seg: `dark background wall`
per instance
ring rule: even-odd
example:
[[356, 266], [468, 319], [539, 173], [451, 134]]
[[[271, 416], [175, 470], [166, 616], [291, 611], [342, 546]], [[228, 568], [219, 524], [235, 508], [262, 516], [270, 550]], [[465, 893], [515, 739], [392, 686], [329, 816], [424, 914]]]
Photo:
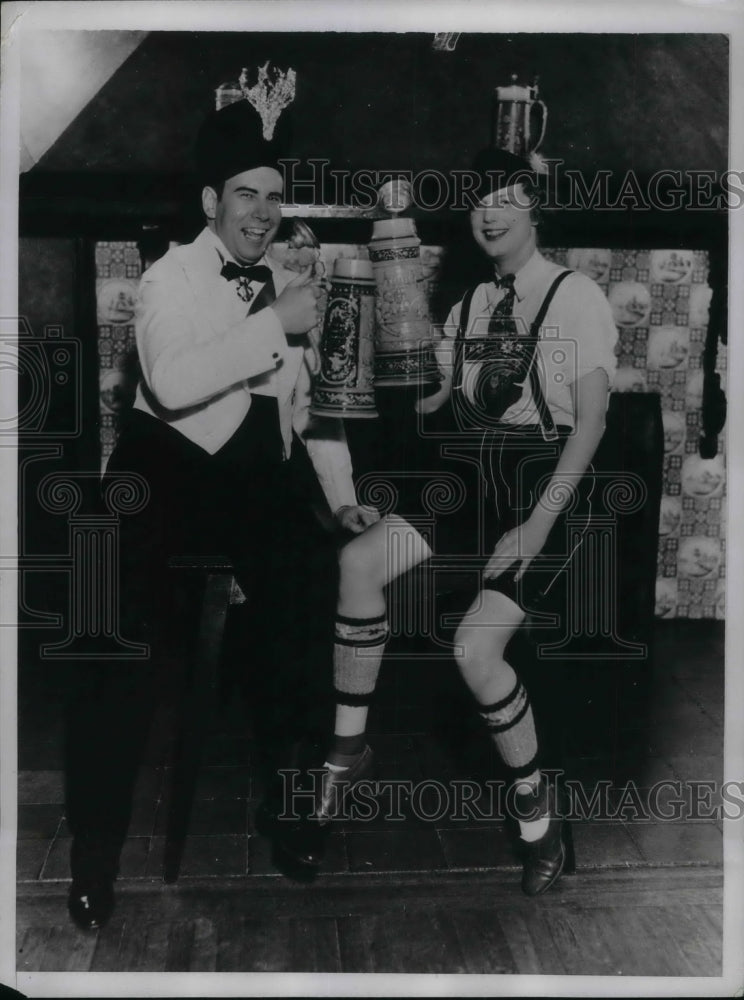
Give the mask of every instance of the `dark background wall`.
[[526, 84], [539, 73], [541, 95], [550, 110], [544, 153], [582, 171], [605, 167], [622, 172], [631, 168], [644, 175], [662, 169], [726, 169], [728, 120], [728, 40], [724, 35], [649, 34], [462, 34], [453, 53], [432, 50], [432, 33], [368, 33], [152, 32], [88, 105], [34, 169], [44, 171], [90, 171], [179, 172], [189, 164], [193, 139], [203, 114], [212, 107], [215, 87], [238, 76], [243, 65], [253, 69], [267, 61], [297, 71], [297, 94], [292, 110], [297, 157], [325, 157], [338, 167], [381, 169], [465, 168], [490, 135], [493, 87], [507, 84], [513, 72]]
[[[120, 67], [36, 165], [21, 180], [20, 312], [28, 317], [33, 335], [41, 338], [46, 324], [58, 324], [80, 343], [83, 426], [77, 439], [59, 439], [61, 455], [47, 461], [48, 469], [98, 470], [100, 462], [94, 240], [141, 240], [144, 224], [153, 219], [160, 225], [161, 251], [169, 238], [191, 238], [194, 232], [173, 231], [172, 220], [185, 191], [180, 179], [190, 172], [193, 140], [203, 116], [214, 106], [215, 87], [267, 61], [297, 71], [297, 97], [291, 108], [295, 156], [324, 158], [336, 168], [415, 171], [467, 168], [476, 150], [491, 139], [494, 87], [507, 84], [513, 72], [526, 84], [537, 74], [550, 117], [542, 153], [588, 175], [600, 169], [612, 170], [616, 183], [631, 169], [642, 180], [658, 170], [724, 170], [728, 167], [729, 49], [727, 36], [670, 34], [462, 34], [454, 52], [434, 52], [431, 33], [362, 33], [152, 32]], [[545, 243], [550, 246], [651, 248], [680, 247], [708, 249], [719, 301], [725, 303], [726, 221], [723, 213], [646, 212], [602, 212], [599, 220], [577, 212], [563, 212]], [[365, 243], [370, 234], [368, 221], [319, 220], [316, 229], [323, 243]], [[33, 538], [49, 551], [62, 551], [67, 541], [64, 520], [33, 509]], [[461, 250], [444, 259], [453, 269], [446, 297], [448, 307], [461, 291], [457, 282], [473, 282], [470, 259]], [[424, 242], [455, 247], [455, 234], [446, 227], [429, 231], [423, 219], [418, 226]], [[50, 419], [63, 418], [70, 399], [55, 388], [55, 406]], [[45, 586], [61, 581], [61, 574], [48, 574]], [[44, 471], [43, 463], [34, 463], [35, 482]]]

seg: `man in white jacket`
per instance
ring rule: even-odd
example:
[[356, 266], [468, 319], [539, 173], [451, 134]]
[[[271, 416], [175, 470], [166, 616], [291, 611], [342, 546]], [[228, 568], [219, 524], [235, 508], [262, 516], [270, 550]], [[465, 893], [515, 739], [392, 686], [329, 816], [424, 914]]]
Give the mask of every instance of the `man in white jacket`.
[[[309, 418], [313, 350], [306, 333], [318, 324], [320, 286], [312, 272], [291, 275], [267, 253], [281, 221], [283, 140], [263, 140], [260, 120], [248, 103], [241, 101], [210, 115], [200, 130], [196, 152], [206, 226], [192, 243], [172, 249], [142, 276], [136, 325], [141, 378], [132, 412], [108, 464], [106, 476], [133, 471], [148, 481], [149, 502], [120, 523], [122, 635], [151, 645], [150, 660], [99, 662], [82, 666], [82, 680], [68, 718], [67, 821], [72, 830], [70, 915], [84, 929], [102, 926], [114, 910], [113, 884], [130, 819], [132, 794], [142, 747], [165, 662], [183, 640], [183, 621], [172, 614], [177, 598], [169, 559], [183, 554], [220, 553], [230, 556], [249, 605], [256, 604], [268, 635], [272, 661], [260, 667], [276, 683], [269, 690], [290, 700], [303, 683], [302, 663], [303, 652], [303, 637], [319, 612], [311, 564], [332, 581], [333, 543], [311, 511], [324, 500], [340, 528], [360, 533], [377, 515], [357, 505], [342, 422]], [[332, 629], [332, 601], [328, 603], [327, 629]], [[300, 725], [288, 712], [289, 726]]]

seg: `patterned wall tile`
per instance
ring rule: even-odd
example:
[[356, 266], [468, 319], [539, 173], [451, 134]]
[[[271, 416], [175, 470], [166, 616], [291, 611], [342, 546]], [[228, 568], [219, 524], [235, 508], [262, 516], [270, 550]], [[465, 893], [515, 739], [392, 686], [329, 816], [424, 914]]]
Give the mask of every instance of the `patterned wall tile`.
[[98, 242], [95, 249], [97, 314], [98, 330], [100, 433], [102, 461], [104, 467], [115, 444], [117, 415], [131, 399], [136, 375], [135, 352], [134, 311], [141, 268], [140, 254], [136, 242]]

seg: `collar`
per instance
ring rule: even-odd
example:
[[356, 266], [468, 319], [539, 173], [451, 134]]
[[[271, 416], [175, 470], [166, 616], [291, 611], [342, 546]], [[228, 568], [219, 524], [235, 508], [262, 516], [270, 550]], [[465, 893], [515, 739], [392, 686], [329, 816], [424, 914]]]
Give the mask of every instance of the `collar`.
[[[203, 231], [205, 241], [215, 249], [219, 257], [219, 263], [220, 269], [227, 261], [232, 262], [240, 266], [249, 266], [240, 264], [225, 246], [221, 239], [207, 225]], [[263, 265], [271, 267], [271, 262], [266, 253], [258, 260], [251, 262], [250, 266], [257, 265]]]
[[521, 301], [533, 286], [544, 270], [548, 262], [536, 249], [526, 263], [515, 273], [514, 288], [516, 298]]

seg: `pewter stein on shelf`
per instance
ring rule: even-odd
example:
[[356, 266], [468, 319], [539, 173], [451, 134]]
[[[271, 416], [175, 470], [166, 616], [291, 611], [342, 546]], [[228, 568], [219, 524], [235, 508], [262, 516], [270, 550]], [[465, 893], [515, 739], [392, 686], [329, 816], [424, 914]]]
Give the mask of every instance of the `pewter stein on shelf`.
[[439, 382], [441, 377], [431, 342], [430, 320], [426, 287], [420, 257], [420, 243], [413, 219], [397, 217], [375, 221], [368, 252], [373, 266], [376, 287], [375, 302], [376, 323], [375, 346], [375, 386], [411, 386]]
[[[526, 159], [538, 150], [544, 138], [547, 121], [547, 109], [543, 101], [537, 99], [537, 79], [532, 86], [521, 86], [517, 84], [517, 74], [512, 74], [510, 85], [495, 87], [496, 108], [493, 143], [496, 147], [507, 150]], [[533, 119], [538, 116], [534, 113], [539, 113], [539, 125], [533, 128]]]
[[367, 261], [352, 259], [337, 259], [334, 265], [320, 345], [320, 370], [314, 381], [310, 412], [315, 415], [349, 418], [374, 418], [378, 416], [375, 404], [373, 377], [374, 353], [374, 317], [375, 285], [371, 263]]

